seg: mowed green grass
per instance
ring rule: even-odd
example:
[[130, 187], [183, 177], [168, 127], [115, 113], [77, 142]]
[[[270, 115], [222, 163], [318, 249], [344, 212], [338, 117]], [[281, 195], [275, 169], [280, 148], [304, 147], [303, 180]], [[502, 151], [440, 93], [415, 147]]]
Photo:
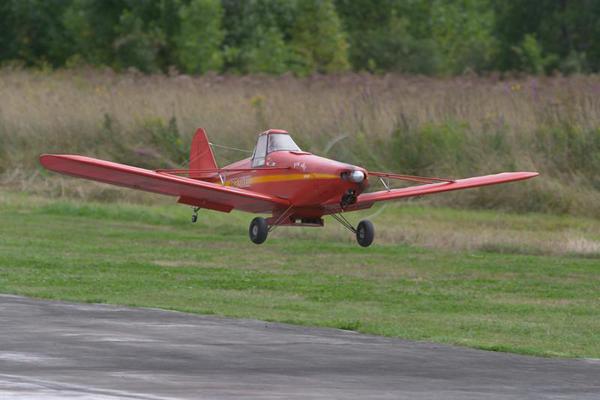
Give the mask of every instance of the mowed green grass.
[[[5, 192], [0, 194], [0, 292], [44, 298], [165, 308], [189, 312], [340, 328], [375, 334], [535, 355], [600, 358], [600, 258], [595, 256], [547, 255], [539, 252], [515, 251], [502, 246], [470, 251], [427, 248], [384, 240], [367, 249], [359, 247], [330, 220], [327, 230], [278, 228], [261, 247], [250, 243], [246, 235], [250, 214], [201, 212], [198, 224], [189, 223], [189, 208], [179, 205], [139, 205], [84, 203], [45, 199]], [[458, 232], [464, 224], [476, 235], [476, 227], [494, 226], [500, 220], [526, 237], [527, 231], [537, 238], [557, 229], [587, 234], [591, 244], [598, 239], [598, 221], [539, 215], [504, 215], [496, 212], [462, 211], [409, 205], [386, 208], [373, 219], [383, 229], [414, 225], [453, 226]]]

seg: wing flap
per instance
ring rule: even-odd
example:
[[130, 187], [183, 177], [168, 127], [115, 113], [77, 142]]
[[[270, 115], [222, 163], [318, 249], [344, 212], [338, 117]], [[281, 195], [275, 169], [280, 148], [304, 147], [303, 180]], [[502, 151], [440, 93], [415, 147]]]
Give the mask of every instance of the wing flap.
[[376, 202], [391, 200], [408, 197], [419, 196], [449, 191], [465, 189], [522, 180], [532, 178], [540, 174], [536, 172], [506, 172], [497, 174], [469, 178], [448, 182], [434, 183], [403, 188], [375, 192], [362, 194], [358, 196], [357, 201], [353, 206], [362, 206]]
[[232, 187], [228, 187], [208, 182], [153, 171], [145, 169], [88, 157], [76, 155], [55, 155], [45, 154], [40, 156], [40, 162], [47, 169], [64, 174], [119, 186], [125, 187], [172, 196], [178, 196], [185, 199], [186, 204], [205, 205], [214, 205], [210, 207], [205, 207], [225, 211], [235, 209], [251, 212], [270, 212], [277, 208], [286, 207], [290, 204], [288, 200], [251, 191]]

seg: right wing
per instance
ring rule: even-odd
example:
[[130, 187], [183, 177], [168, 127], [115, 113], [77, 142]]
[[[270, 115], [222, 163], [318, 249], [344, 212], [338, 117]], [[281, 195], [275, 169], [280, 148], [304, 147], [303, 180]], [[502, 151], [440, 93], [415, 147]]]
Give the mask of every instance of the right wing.
[[40, 156], [40, 162], [47, 169], [64, 174], [119, 186], [179, 197], [179, 202], [200, 207], [226, 212], [236, 209], [249, 212], [262, 213], [269, 213], [277, 209], [286, 208], [291, 204], [288, 200], [247, 190], [217, 184], [163, 173], [98, 159], [76, 155], [55, 155], [45, 154]]

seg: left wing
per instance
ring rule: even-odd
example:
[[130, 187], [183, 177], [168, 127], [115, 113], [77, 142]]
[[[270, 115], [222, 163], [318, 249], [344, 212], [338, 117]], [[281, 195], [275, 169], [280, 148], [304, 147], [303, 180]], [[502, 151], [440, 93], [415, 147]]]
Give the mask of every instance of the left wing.
[[268, 213], [274, 210], [289, 207], [290, 203], [288, 200], [269, 195], [238, 188], [225, 186], [213, 183], [140, 168], [136, 167], [93, 158], [76, 155], [57, 155], [45, 154], [40, 156], [40, 162], [47, 169], [64, 174], [124, 187], [172, 196], [178, 196], [180, 203], [226, 212], [236, 209], [249, 212], [262, 213]]
[[437, 178], [429, 178], [414, 176], [389, 173], [372, 172], [368, 172], [369, 176], [373, 176], [383, 178], [395, 179], [412, 182], [420, 182], [426, 184], [396, 189], [392, 189], [368, 193], [364, 193], [358, 196], [356, 202], [342, 209], [339, 202], [335, 201], [324, 205], [327, 214], [338, 213], [344, 211], [352, 211], [369, 208], [376, 202], [392, 200], [409, 197], [413, 197], [449, 191], [458, 190], [522, 180], [529, 179], [539, 175], [537, 172], [508, 172], [491, 175], [481, 176], [456, 180]]
[[540, 175], [536, 172], [506, 172], [497, 174], [461, 179], [453, 181], [449, 180], [404, 188], [365, 193], [358, 196], [356, 204], [351, 205], [360, 208], [364, 208], [369, 206], [376, 202], [391, 200], [407, 197], [419, 196], [449, 191], [465, 189], [528, 179]]

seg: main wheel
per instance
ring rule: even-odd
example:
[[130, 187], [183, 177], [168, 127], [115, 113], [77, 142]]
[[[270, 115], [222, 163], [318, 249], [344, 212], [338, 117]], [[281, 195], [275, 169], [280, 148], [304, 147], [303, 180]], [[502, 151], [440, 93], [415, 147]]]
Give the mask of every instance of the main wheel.
[[267, 238], [268, 232], [268, 226], [265, 218], [259, 217], [255, 217], [252, 221], [249, 227], [249, 235], [252, 242], [256, 244], [260, 244], [264, 242]]
[[367, 247], [371, 245], [374, 239], [374, 227], [372, 223], [368, 220], [362, 220], [358, 225], [356, 231], [356, 236], [358, 244], [363, 247]]

